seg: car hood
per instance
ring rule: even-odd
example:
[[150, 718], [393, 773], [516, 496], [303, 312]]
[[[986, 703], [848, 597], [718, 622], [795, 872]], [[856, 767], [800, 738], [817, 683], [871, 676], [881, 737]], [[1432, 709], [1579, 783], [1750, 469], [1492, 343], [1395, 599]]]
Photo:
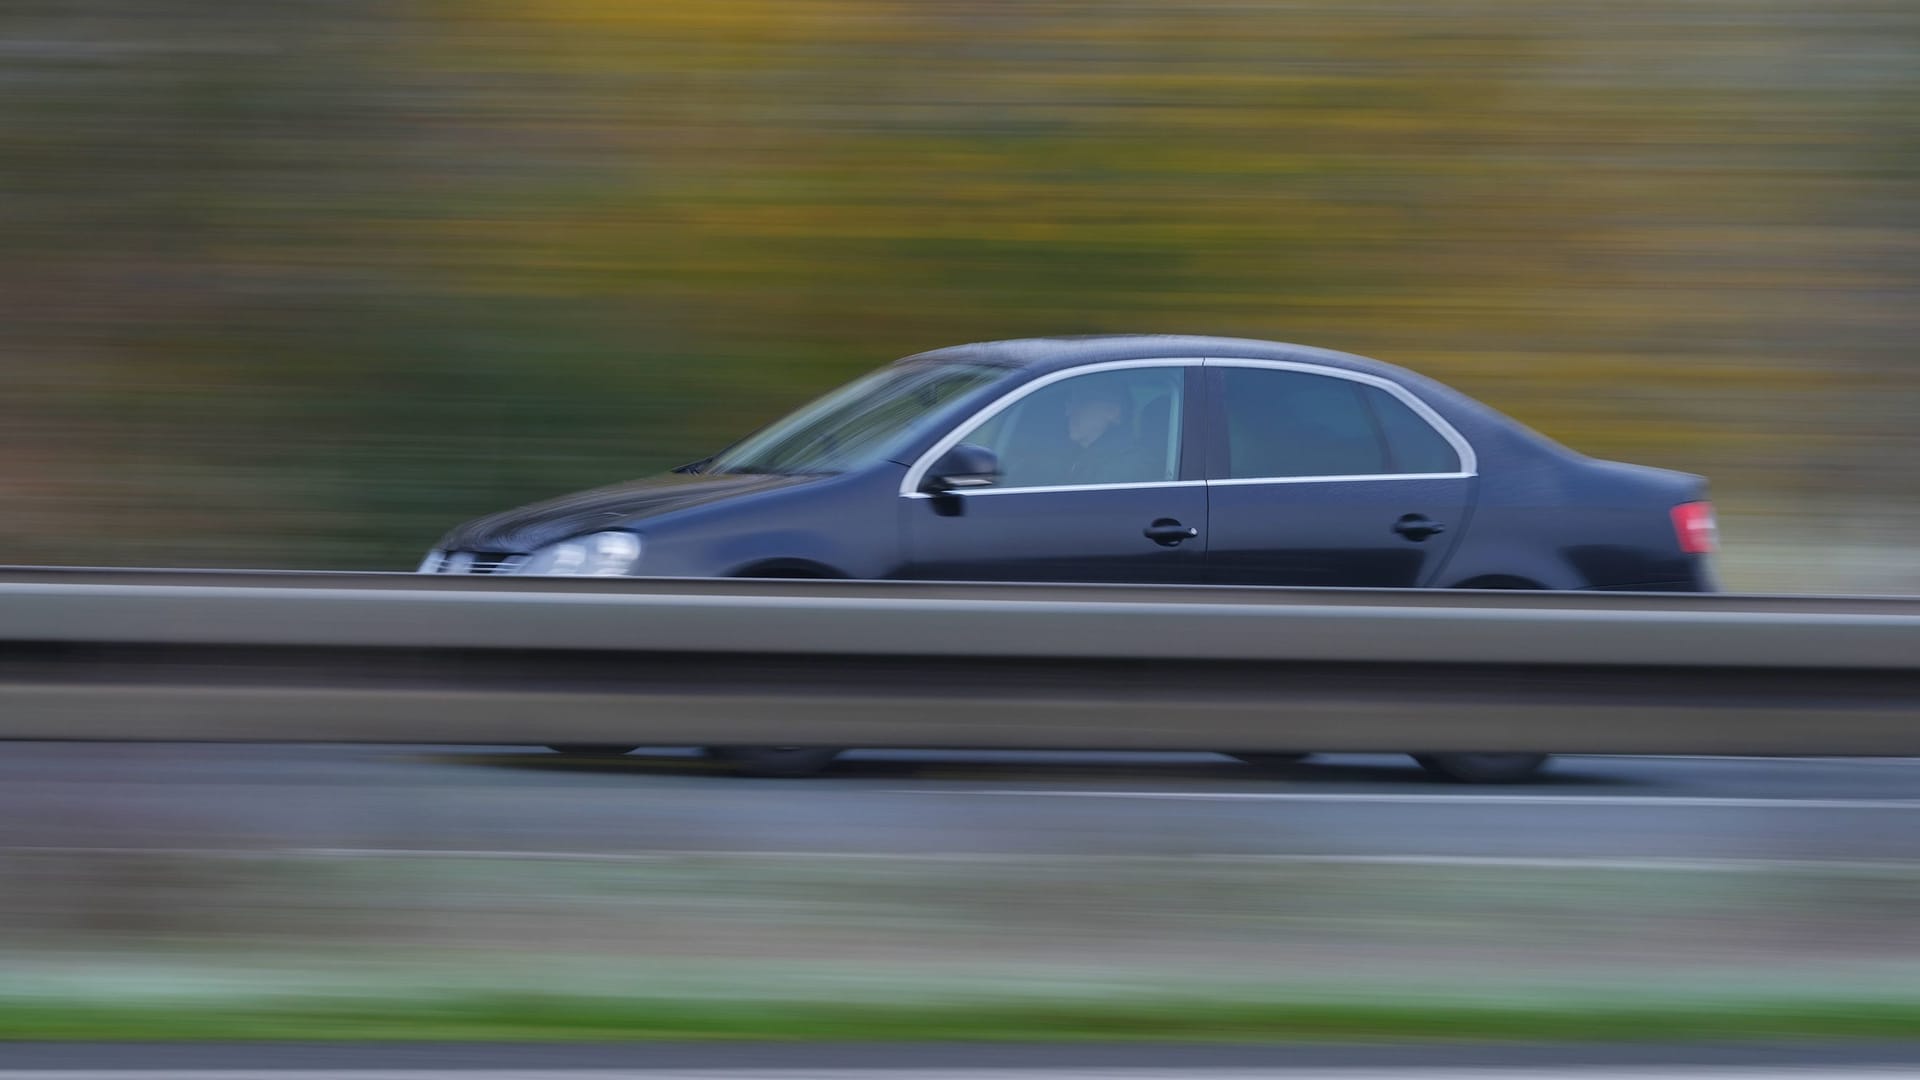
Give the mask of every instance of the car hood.
[[709, 476], [670, 474], [651, 478], [584, 491], [475, 519], [448, 532], [438, 546], [441, 550], [510, 553], [524, 553], [568, 537], [604, 529], [617, 528], [669, 512], [821, 480], [816, 476]]

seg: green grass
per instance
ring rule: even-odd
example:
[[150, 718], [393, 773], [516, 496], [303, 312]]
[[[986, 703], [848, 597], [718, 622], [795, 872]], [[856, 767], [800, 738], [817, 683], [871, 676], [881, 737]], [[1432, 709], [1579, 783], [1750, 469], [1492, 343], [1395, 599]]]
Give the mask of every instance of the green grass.
[[1658, 1041], [1753, 1039], [1912, 1038], [1920, 1034], [1920, 1001], [1793, 1000], [1724, 1002], [1642, 1000], [1631, 1005], [1574, 1003], [1461, 1005], [1389, 1002], [1296, 1003], [1223, 1000], [1017, 1001], [903, 1005], [737, 1001], [660, 1001], [553, 996], [474, 996], [432, 1000], [277, 1000], [234, 1005], [88, 1005], [44, 1002], [0, 1003], [0, 1039], [145, 1040], [493, 1040], [560, 1041], [687, 1039], [930, 1041], [1032, 1040], [1283, 1041], [1287, 1040]]

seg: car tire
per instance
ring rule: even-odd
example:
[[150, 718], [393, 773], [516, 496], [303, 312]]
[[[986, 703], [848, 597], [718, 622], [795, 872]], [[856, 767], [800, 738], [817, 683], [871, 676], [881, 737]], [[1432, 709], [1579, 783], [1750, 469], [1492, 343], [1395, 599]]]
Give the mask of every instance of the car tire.
[[1278, 768], [1296, 764], [1310, 757], [1310, 753], [1298, 752], [1232, 752], [1227, 755], [1253, 766], [1263, 768]]
[[1514, 783], [1535, 777], [1550, 755], [1537, 753], [1441, 753], [1437, 754], [1413, 755], [1415, 761], [1430, 774], [1460, 783]]
[[638, 748], [636, 745], [586, 744], [554, 744], [546, 747], [557, 753], [575, 756], [609, 757], [624, 755]]
[[736, 775], [758, 777], [795, 778], [812, 776], [824, 771], [841, 752], [840, 748], [727, 746], [705, 748], [707, 757], [724, 764]]

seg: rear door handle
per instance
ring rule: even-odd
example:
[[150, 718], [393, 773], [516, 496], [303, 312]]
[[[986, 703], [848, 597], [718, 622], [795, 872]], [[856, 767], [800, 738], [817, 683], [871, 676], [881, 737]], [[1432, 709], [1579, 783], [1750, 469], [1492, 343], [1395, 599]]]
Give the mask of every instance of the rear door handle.
[[1168, 518], [1161, 518], [1153, 521], [1142, 533], [1145, 537], [1160, 545], [1170, 547], [1177, 546], [1184, 541], [1198, 536], [1198, 529], [1184, 525], [1176, 519]]
[[1419, 514], [1408, 514], [1401, 517], [1393, 526], [1393, 531], [1410, 540], [1418, 542], [1445, 531], [1445, 526]]

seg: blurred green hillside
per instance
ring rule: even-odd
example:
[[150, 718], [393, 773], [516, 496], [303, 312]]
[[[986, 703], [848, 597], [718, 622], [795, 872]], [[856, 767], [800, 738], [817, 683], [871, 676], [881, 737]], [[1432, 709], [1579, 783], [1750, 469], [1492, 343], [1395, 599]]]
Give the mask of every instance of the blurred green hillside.
[[1581, 450], [1712, 474], [1722, 502], [1763, 507], [1912, 502], [1920, 492], [1920, 369], [1909, 354], [1920, 315], [1920, 0], [1317, 0], [715, 0], [702, 4], [604, 0], [15, 0], [0, 10], [0, 507], [0, 561], [404, 568], [450, 522], [533, 497], [639, 475], [701, 455], [818, 391], [898, 355], [953, 342], [1048, 333], [1182, 330], [1302, 341], [1380, 356], [1447, 380]]

